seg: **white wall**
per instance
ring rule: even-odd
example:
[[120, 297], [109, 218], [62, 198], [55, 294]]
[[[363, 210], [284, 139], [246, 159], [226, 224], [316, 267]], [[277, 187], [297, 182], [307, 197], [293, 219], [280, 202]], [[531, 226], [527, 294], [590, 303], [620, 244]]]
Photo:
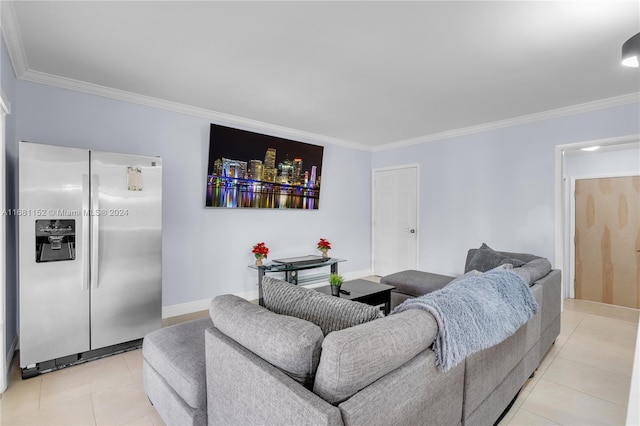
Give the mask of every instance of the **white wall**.
[[349, 260], [340, 265], [340, 272], [370, 271], [371, 186], [370, 181], [371, 153], [333, 145], [325, 145], [320, 208], [316, 211], [249, 209], [204, 209], [204, 195], [207, 166], [210, 120], [39, 84], [18, 80], [16, 88], [16, 127], [14, 148], [19, 140], [108, 151], [162, 156], [163, 163], [163, 307], [207, 299], [219, 294], [244, 292], [256, 290], [257, 272], [246, 267], [255, 260], [250, 251], [255, 242], [265, 241], [271, 250], [270, 258], [319, 253], [314, 249], [320, 237], [330, 240], [334, 249], [329, 254]]
[[420, 163], [420, 220], [419, 240], [420, 254], [418, 268], [444, 274], [457, 274], [462, 273], [467, 250], [484, 242], [498, 250], [532, 253], [543, 256], [554, 262], [555, 202], [554, 196], [555, 146], [571, 143], [640, 133], [640, 103], [617, 107], [426, 143], [373, 153], [373, 168]]

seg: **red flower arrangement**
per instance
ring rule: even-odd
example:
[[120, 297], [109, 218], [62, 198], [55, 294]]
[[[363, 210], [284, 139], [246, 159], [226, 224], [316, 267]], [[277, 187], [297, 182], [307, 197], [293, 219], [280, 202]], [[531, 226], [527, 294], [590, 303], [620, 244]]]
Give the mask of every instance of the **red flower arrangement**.
[[317, 249], [321, 251], [327, 250], [331, 249], [331, 243], [327, 240], [321, 237], [317, 245]]
[[253, 246], [252, 252], [254, 255], [256, 259], [258, 259], [267, 258], [268, 252], [269, 254], [269, 248], [266, 246], [264, 242], [260, 242]]

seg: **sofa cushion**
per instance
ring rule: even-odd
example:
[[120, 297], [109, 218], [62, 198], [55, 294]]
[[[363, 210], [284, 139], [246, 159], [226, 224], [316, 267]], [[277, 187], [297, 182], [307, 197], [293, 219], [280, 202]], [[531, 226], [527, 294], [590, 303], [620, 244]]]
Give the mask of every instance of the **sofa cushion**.
[[207, 317], [202, 319], [190, 321], [154, 331], [146, 335], [143, 341], [143, 358], [153, 370], [166, 381], [169, 386], [192, 408], [206, 409], [206, 392], [204, 376], [205, 372], [205, 353], [204, 340], [205, 330], [213, 325], [211, 319]]
[[265, 277], [262, 283], [264, 304], [266, 308], [278, 314], [292, 316], [309, 321], [319, 326], [324, 334], [350, 327], [380, 318], [382, 314], [377, 307], [358, 302], [327, 295], [314, 290], [295, 285], [287, 282], [270, 277]]
[[323, 335], [322, 330], [314, 324], [299, 318], [277, 314], [265, 308], [233, 295], [222, 295], [214, 298], [211, 303], [210, 314], [214, 325], [219, 331], [281, 370], [297, 381], [308, 387], [311, 386], [319, 360]]
[[[169, 425], [192, 426], [207, 425], [207, 393], [203, 395], [201, 406], [197, 407], [191, 407], [159, 373], [143, 358], [142, 365], [142, 380], [145, 392], [150, 401], [165, 424]], [[202, 383], [206, 382], [205, 376], [199, 371], [198, 376]], [[207, 334], [205, 330], [202, 334]]]
[[442, 288], [454, 279], [454, 277], [415, 270], [405, 270], [382, 277], [379, 283], [395, 286], [394, 292], [401, 293], [417, 297], [434, 291]]
[[475, 252], [466, 266], [465, 272], [476, 270], [482, 272], [486, 272], [498, 266], [505, 264], [511, 264], [514, 268], [519, 267], [525, 264], [525, 261], [502, 254], [492, 249], [484, 243], [483, 243], [481, 247]]
[[403, 365], [421, 352], [429, 348], [437, 334], [437, 324], [432, 315], [421, 310], [409, 310], [399, 314], [387, 316], [376, 321], [363, 324], [329, 334], [325, 339], [322, 346], [322, 354], [316, 375], [313, 391], [331, 404], [338, 404], [385, 375]]

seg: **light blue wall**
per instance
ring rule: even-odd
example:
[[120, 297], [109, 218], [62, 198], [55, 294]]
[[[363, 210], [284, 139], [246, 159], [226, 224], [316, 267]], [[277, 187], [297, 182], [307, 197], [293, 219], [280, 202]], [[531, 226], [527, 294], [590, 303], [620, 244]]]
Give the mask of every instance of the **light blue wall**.
[[[7, 144], [5, 151], [6, 160], [5, 167], [5, 187], [6, 209], [16, 207], [16, 187], [15, 152], [13, 145], [9, 142], [15, 139], [15, 119], [16, 115], [15, 96], [16, 80], [4, 40], [0, 34], [0, 84], [4, 93], [11, 105], [11, 114], [5, 117], [6, 130], [5, 137]], [[16, 217], [7, 216], [1, 219], [6, 220], [6, 246], [3, 250], [6, 255], [6, 283], [5, 302], [6, 348], [9, 352], [17, 335], [17, 303], [18, 299], [16, 281], [17, 270], [15, 266], [17, 261], [15, 244], [17, 232]], [[12, 359], [13, 354], [7, 354], [7, 361]]]
[[325, 145], [320, 208], [316, 211], [249, 209], [204, 209], [204, 196], [210, 120], [30, 82], [18, 80], [15, 145], [19, 140], [116, 152], [161, 156], [163, 160], [163, 307], [210, 298], [219, 294], [256, 290], [257, 272], [246, 267], [255, 261], [250, 251], [255, 243], [263, 241], [271, 248], [270, 259], [308, 254], [320, 254], [314, 248], [320, 237], [327, 238], [334, 247], [330, 255], [347, 259], [340, 267], [340, 272], [370, 270], [371, 153], [333, 145]]
[[554, 203], [555, 146], [559, 145], [640, 133], [640, 104], [622, 106], [506, 128], [373, 153], [373, 169], [409, 164], [420, 164], [419, 192], [419, 240], [420, 254], [418, 268], [445, 274], [457, 274], [463, 272], [465, 255], [469, 247], [477, 247], [483, 242], [498, 250], [534, 253], [554, 260]]

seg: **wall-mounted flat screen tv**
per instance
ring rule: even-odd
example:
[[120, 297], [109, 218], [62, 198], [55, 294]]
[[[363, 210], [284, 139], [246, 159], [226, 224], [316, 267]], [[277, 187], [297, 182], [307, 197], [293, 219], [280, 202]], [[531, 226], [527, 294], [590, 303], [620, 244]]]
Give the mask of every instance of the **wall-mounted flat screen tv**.
[[323, 152], [323, 147], [291, 140], [218, 125], [211, 123], [210, 134], [208, 169], [206, 187], [206, 207], [233, 208], [314, 209], [319, 208]]

